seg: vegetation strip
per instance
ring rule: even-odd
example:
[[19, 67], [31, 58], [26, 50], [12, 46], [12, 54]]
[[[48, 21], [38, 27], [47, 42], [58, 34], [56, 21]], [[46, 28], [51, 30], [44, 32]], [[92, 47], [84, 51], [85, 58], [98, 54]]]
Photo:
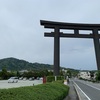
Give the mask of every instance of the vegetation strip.
[[66, 97], [67, 93], [68, 95], [69, 87], [65, 85], [60, 82], [51, 82], [53, 83], [48, 83], [35, 86], [22, 87], [18, 88], [6, 89], [0, 89], [0, 100], [62, 100]]

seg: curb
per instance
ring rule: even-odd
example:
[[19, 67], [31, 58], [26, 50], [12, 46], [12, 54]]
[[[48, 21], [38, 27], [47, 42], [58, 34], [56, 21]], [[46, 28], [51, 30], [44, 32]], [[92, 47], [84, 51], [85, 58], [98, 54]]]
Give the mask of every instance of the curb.
[[71, 82], [70, 80], [70, 84], [67, 85], [70, 87], [68, 96], [63, 100], [79, 100], [79, 96], [78, 95], [75, 87], [72, 80]]
[[[82, 100], [77, 89], [76, 85], [74, 84], [74, 87], [76, 92], [79, 100]], [[73, 82], [74, 83], [74, 82]]]
[[77, 84], [73, 81], [75, 89], [76, 89], [77, 94], [79, 98], [79, 100], [91, 100], [82, 90]]

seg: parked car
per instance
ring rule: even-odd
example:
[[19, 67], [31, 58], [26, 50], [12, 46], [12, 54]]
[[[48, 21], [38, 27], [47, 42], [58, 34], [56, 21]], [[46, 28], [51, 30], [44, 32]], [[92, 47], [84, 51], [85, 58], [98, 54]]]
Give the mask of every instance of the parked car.
[[41, 78], [38, 77], [35, 79], [39, 80]]
[[17, 83], [18, 81], [18, 77], [12, 77], [8, 79], [8, 83]]
[[43, 80], [43, 77], [41, 77], [40, 80]]
[[23, 80], [23, 77], [20, 77], [19, 80]]
[[30, 77], [32, 78], [29, 78], [29, 82], [30, 81], [34, 80], [34, 77]]
[[23, 80], [26, 81], [27, 79], [27, 77], [24, 77]]

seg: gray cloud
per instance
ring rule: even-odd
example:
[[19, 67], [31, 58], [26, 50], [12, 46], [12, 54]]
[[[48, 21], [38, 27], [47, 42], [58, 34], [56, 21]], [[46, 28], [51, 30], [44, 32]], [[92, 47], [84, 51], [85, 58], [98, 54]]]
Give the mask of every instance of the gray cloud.
[[[59, 21], [65, 22], [80, 23], [100, 23], [100, 16], [99, 12], [100, 6], [99, 7], [100, 1], [98, 0], [94, 1], [88, 0], [83, 1], [79, 0], [74, 1], [72, 0], [62, 0], [64, 1], [58, 0], [41, 0], [43, 1], [37, 0], [0, 0], [0, 36], [1, 34], [0, 41], [0, 59], [7, 57], [15, 57], [17, 58], [26, 60], [30, 62], [36, 62], [53, 64], [53, 38], [44, 37], [44, 31], [47, 31], [41, 26], [40, 25], [40, 20], [46, 19], [44, 20]], [[80, 69], [96, 69], [95, 56], [93, 45], [93, 40], [83, 39], [69, 39], [65, 38], [67, 39], [61, 39], [61, 51], [60, 49], [61, 55], [61, 66]]]

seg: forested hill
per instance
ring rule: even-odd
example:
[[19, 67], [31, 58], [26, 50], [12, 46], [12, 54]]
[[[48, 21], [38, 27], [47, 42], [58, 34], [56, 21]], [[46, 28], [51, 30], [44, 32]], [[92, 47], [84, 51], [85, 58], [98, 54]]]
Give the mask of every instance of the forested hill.
[[33, 63], [29, 63], [28, 61], [16, 59], [17, 58], [3, 58], [5, 59], [0, 59], [0, 71], [2, 68], [6, 68], [8, 70], [39, 70], [48, 69], [52, 69], [53, 68], [52, 65], [47, 64]]

